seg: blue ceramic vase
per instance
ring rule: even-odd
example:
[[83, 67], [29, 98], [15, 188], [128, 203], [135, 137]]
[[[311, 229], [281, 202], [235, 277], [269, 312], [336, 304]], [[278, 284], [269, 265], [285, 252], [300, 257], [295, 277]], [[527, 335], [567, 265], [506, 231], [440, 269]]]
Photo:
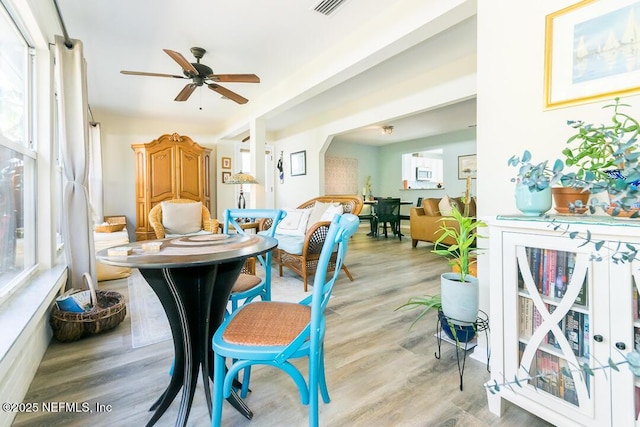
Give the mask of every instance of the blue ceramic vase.
[[516, 207], [526, 216], [539, 216], [551, 209], [552, 203], [552, 197], [551, 188], [549, 187], [543, 190], [537, 191], [530, 191], [527, 185], [517, 184], [515, 191]]

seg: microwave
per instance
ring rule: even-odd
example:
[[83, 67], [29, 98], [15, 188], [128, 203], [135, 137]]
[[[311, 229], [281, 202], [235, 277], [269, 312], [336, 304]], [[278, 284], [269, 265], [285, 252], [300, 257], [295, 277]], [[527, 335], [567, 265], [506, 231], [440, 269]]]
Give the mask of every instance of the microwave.
[[426, 167], [416, 167], [416, 181], [428, 181], [432, 180], [433, 176], [433, 173], [431, 169]]

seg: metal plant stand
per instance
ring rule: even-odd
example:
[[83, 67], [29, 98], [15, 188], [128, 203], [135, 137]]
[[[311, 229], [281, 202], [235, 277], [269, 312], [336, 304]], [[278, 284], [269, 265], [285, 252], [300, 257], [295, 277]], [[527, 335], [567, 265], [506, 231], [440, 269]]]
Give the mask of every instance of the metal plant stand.
[[[483, 331], [487, 342], [487, 371], [490, 372], [489, 364], [490, 354], [490, 350], [488, 344], [488, 339], [489, 323], [488, 316], [484, 311], [480, 310], [476, 321], [472, 324], [457, 321], [446, 317], [442, 311], [438, 311], [437, 327], [436, 334], [438, 349], [434, 356], [439, 360], [441, 357], [441, 344], [443, 340], [443, 332], [442, 322], [452, 325], [451, 320], [468, 325], [474, 331], [476, 336]], [[456, 346], [456, 353], [458, 368], [460, 379], [460, 391], [463, 391], [463, 377], [466, 361], [467, 352], [477, 346], [477, 339], [465, 340], [462, 342], [455, 340], [450, 340], [447, 336], [444, 340], [453, 344]], [[461, 330], [455, 334], [467, 334], [466, 330]], [[462, 351], [462, 361], [460, 356]]]

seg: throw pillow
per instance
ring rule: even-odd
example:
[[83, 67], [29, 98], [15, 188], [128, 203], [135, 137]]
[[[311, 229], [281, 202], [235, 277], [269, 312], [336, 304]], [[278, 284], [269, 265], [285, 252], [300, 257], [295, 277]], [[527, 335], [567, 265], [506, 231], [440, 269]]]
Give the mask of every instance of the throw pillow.
[[338, 203], [337, 205], [330, 205], [325, 211], [320, 219], [320, 221], [332, 221], [334, 216], [337, 214], [342, 215], [344, 212], [344, 208], [342, 204]]
[[319, 201], [316, 201], [312, 209], [308, 209], [312, 211], [311, 212], [308, 223], [308, 227], [320, 221], [322, 216], [328, 207], [329, 207], [333, 204]]
[[285, 218], [281, 220], [276, 229], [275, 233], [284, 235], [305, 236], [308, 221], [311, 213], [311, 209], [284, 209], [286, 213]]
[[440, 201], [438, 205], [438, 206], [441, 216], [450, 216], [452, 212], [452, 206], [451, 201], [447, 195], [445, 195]]
[[181, 203], [161, 202], [162, 208], [162, 222], [167, 234], [187, 234], [199, 232], [202, 228], [202, 202], [186, 203]]

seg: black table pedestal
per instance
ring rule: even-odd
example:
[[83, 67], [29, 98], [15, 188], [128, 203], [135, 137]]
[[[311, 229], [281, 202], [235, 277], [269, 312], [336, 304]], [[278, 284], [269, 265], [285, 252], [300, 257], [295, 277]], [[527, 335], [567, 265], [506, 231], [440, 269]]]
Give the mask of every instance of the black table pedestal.
[[[174, 268], [150, 269], [140, 268], [140, 272], [157, 295], [166, 313], [172, 331], [175, 355], [173, 373], [167, 388], [150, 409], [155, 411], [147, 426], [152, 426], [165, 412], [182, 388], [182, 393], [176, 426], [186, 426], [197, 383], [198, 374], [201, 370], [207, 406], [211, 412], [211, 390], [209, 381], [213, 372], [213, 353], [211, 349], [211, 340], [214, 333], [222, 322], [231, 290], [244, 264], [244, 258], [226, 263]], [[228, 401], [247, 418], [251, 419], [253, 414], [234, 391]]]

